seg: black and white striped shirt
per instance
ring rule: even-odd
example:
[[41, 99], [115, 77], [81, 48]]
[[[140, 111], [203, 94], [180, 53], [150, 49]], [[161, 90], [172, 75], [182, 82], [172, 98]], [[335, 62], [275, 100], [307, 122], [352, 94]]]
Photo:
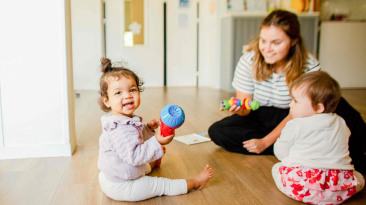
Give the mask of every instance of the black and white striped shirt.
[[[273, 73], [271, 77], [268, 79], [260, 82], [255, 80], [252, 76], [252, 66], [254, 55], [254, 51], [250, 51], [245, 53], [240, 59], [236, 67], [233, 80], [232, 85], [235, 89], [243, 93], [248, 94], [253, 94], [253, 100], [257, 100], [261, 106], [273, 106], [279, 108], [289, 108], [289, 103], [291, 102], [291, 98], [289, 95], [289, 90], [286, 83], [286, 77], [281, 73]], [[305, 65], [304, 73], [320, 70], [320, 65], [313, 55], [309, 54], [307, 61]]]

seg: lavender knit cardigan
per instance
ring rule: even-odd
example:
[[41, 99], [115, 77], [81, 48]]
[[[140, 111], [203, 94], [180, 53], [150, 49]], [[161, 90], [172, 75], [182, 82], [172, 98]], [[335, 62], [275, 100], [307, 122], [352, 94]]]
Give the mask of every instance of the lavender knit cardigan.
[[129, 117], [118, 115], [112, 115], [108, 114], [101, 117], [103, 132], [99, 140], [99, 150], [98, 167], [105, 175], [108, 179], [114, 182], [118, 182], [135, 179], [145, 175], [145, 167], [147, 163], [151, 162], [163, 157], [163, 152], [160, 144], [154, 136], [155, 132], [151, 132], [147, 125], [142, 123], [142, 118], [137, 116]]

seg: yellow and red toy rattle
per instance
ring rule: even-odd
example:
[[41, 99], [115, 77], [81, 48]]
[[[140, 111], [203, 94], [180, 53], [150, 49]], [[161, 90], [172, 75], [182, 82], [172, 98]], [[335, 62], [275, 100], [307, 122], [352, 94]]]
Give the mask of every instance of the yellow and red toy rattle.
[[236, 105], [241, 107], [243, 109], [250, 109], [254, 111], [255, 110], [259, 109], [260, 105], [258, 101], [254, 100], [250, 99], [252, 98], [247, 98], [241, 99], [233, 98], [229, 100], [224, 100], [220, 101], [220, 107], [224, 110], [228, 110], [232, 105]]

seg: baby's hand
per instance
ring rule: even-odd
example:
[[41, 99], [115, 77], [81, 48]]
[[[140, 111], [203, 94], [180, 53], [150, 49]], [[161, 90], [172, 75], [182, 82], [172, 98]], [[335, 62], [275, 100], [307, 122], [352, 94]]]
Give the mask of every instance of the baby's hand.
[[153, 131], [159, 127], [160, 123], [159, 119], [153, 119], [151, 122], [147, 123], [147, 126], [151, 129], [149, 130]]
[[165, 136], [165, 137], [161, 135], [161, 132], [159, 127], [158, 133], [157, 131], [156, 137], [158, 141], [161, 145], [165, 145], [170, 143], [173, 139], [175, 135], [175, 132], [174, 134], [169, 136]]

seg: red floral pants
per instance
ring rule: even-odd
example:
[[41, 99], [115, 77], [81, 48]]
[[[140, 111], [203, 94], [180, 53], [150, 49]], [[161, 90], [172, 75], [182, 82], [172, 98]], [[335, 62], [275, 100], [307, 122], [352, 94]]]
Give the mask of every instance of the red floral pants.
[[[314, 204], [339, 204], [348, 199], [362, 189], [363, 183], [360, 190], [360, 181], [356, 178], [353, 170], [338, 170], [318, 169], [314, 169], [302, 167], [287, 167], [280, 164], [282, 163], [277, 163], [272, 170], [272, 174], [278, 188], [286, 195], [294, 199], [305, 203]], [[362, 178], [364, 184], [364, 182], [362, 175], [358, 173]]]

